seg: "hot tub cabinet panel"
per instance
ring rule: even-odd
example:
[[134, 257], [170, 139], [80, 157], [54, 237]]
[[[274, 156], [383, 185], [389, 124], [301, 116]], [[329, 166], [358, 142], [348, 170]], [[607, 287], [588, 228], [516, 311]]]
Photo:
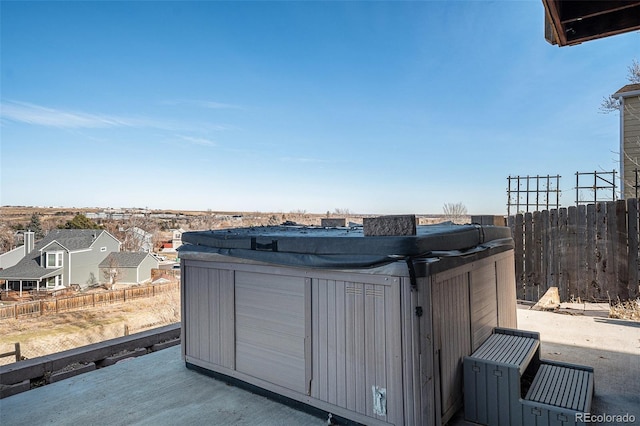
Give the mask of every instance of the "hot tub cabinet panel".
[[510, 242], [504, 241], [458, 256], [412, 259], [414, 274], [410, 272], [405, 259], [374, 268], [346, 269], [301, 268], [226, 256], [189, 246], [182, 250], [183, 355], [187, 364], [230, 377], [279, 395], [357, 422], [370, 425], [443, 424], [461, 407], [463, 400], [463, 357], [469, 355], [485, 341], [495, 326], [516, 328], [513, 258]]

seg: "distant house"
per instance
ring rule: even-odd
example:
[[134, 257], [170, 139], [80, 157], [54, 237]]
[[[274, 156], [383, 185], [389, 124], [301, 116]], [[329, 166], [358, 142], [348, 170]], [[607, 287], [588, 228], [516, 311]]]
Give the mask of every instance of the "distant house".
[[[620, 189], [624, 199], [636, 197], [636, 170], [640, 170], [640, 84], [630, 84], [621, 88], [612, 96], [620, 101], [620, 177], [621, 185]], [[638, 177], [640, 180], [640, 173]]]
[[25, 232], [24, 257], [14, 265], [0, 271], [0, 280], [5, 280], [4, 288], [18, 291], [36, 289], [56, 289], [76, 284], [83, 288], [98, 282], [99, 270], [98, 266], [110, 253], [119, 251], [121, 243], [107, 231], [91, 229], [57, 229], [49, 232], [46, 237], [35, 244], [33, 232]]
[[135, 226], [126, 230], [126, 236], [129, 241], [127, 242], [130, 247], [126, 247], [126, 250], [131, 251], [137, 251], [152, 252], [154, 247], [153, 240], [153, 234], [148, 232], [141, 228]]
[[143, 252], [112, 252], [99, 264], [101, 281], [107, 282], [111, 284], [117, 283], [120, 284], [141, 284], [151, 281], [151, 270], [159, 268], [159, 263], [157, 259], [149, 253]]
[[182, 245], [182, 235], [185, 231], [181, 228], [178, 229], [173, 229], [172, 232], [172, 247], [175, 251], [176, 250]]
[[27, 253], [25, 252], [26, 246], [22, 245], [24, 246], [19, 246], [11, 250], [4, 253], [0, 254], [0, 270], [8, 268], [13, 266], [17, 264]]
[[181, 228], [177, 229], [171, 229], [172, 237], [171, 241], [166, 241], [162, 243], [162, 247], [161, 252], [168, 252], [172, 253], [176, 252], [178, 248], [182, 245], [182, 235], [185, 231]]

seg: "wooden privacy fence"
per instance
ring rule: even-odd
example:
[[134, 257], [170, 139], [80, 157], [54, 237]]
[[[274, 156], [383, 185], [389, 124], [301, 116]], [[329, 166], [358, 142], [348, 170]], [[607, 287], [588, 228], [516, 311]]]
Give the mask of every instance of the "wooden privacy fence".
[[515, 245], [514, 249], [517, 293], [519, 299], [535, 301], [542, 297], [549, 287], [557, 287], [562, 301], [576, 300], [589, 301], [611, 301], [635, 299], [639, 296], [638, 277], [638, 198], [578, 206], [509, 216], [509, 225], [512, 229]]
[[52, 299], [21, 303], [0, 307], [0, 319], [17, 318], [25, 316], [55, 314], [61, 312], [74, 310], [122, 302], [133, 299], [155, 296], [159, 294], [179, 290], [179, 283], [168, 283], [162, 284], [121, 289], [97, 293], [90, 293]]

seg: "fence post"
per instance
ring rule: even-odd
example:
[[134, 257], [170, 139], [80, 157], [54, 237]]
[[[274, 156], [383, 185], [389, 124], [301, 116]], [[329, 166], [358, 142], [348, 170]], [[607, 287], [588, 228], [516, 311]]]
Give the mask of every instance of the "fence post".
[[14, 346], [15, 348], [15, 352], [16, 362], [20, 361], [22, 359], [21, 352], [20, 343], [18, 342], [16, 342]]

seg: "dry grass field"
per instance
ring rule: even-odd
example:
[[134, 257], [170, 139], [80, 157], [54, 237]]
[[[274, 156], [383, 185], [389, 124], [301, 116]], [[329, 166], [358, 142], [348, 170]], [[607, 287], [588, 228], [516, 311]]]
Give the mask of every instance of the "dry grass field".
[[[4, 320], [0, 322], [0, 353], [13, 351], [15, 342], [20, 342], [22, 355], [27, 358], [32, 358], [62, 351], [122, 336], [127, 325], [130, 334], [174, 323], [180, 322], [180, 298], [179, 291], [165, 293], [151, 298], [137, 299], [121, 303], [49, 316]], [[10, 357], [0, 359], [0, 365], [14, 362], [15, 358]]]

